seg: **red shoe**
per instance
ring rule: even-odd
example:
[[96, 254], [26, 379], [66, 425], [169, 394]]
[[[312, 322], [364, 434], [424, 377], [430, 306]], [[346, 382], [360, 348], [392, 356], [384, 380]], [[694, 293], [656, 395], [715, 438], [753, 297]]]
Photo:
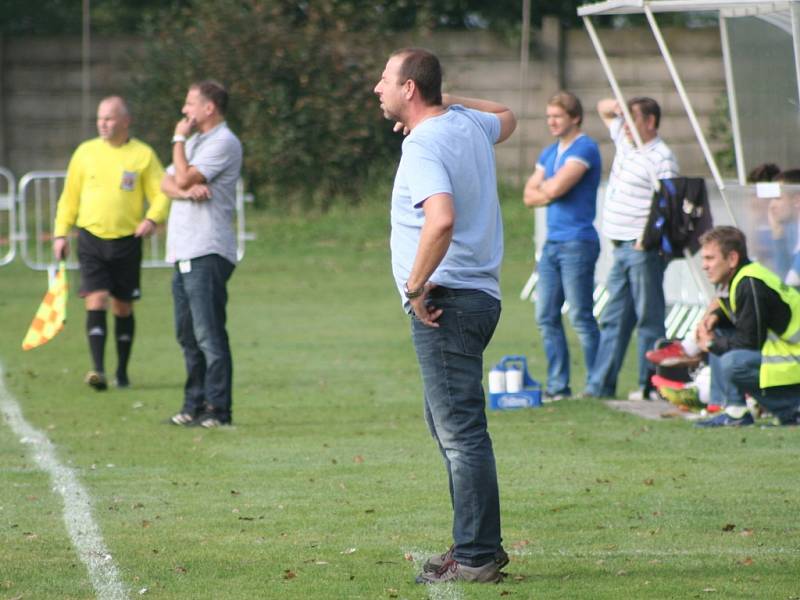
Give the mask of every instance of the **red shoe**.
[[697, 357], [690, 357], [684, 351], [680, 342], [674, 342], [657, 349], [646, 352], [645, 357], [651, 362], [658, 365], [669, 366], [674, 366], [698, 361]]
[[684, 382], [669, 379], [659, 375], [653, 375], [651, 378], [652, 385], [656, 388], [660, 390], [660, 388], [667, 388], [680, 390], [686, 388], [686, 383]]

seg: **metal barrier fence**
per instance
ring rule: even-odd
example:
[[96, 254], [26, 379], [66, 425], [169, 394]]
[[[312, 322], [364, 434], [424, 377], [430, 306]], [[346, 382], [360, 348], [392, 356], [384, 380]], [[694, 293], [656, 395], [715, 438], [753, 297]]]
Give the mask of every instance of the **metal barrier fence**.
[[[18, 232], [15, 237], [19, 246], [21, 256], [26, 265], [35, 270], [46, 270], [54, 264], [52, 230], [55, 220], [57, 203], [61, 193], [66, 175], [66, 171], [34, 171], [23, 176], [20, 181], [17, 195], [18, 217]], [[244, 257], [246, 242], [255, 238], [252, 234], [245, 231], [245, 204], [253, 202], [252, 195], [245, 193], [243, 180], [237, 182], [234, 226], [237, 234], [237, 255], [240, 260]], [[155, 233], [144, 242], [142, 266], [147, 268], [172, 266], [164, 261], [165, 251], [165, 237], [164, 225], [159, 225]], [[72, 252], [67, 263], [68, 268], [77, 268], [77, 254]]]
[[0, 167], [0, 266], [10, 263], [14, 260], [16, 253], [16, 182], [13, 174], [7, 169]]

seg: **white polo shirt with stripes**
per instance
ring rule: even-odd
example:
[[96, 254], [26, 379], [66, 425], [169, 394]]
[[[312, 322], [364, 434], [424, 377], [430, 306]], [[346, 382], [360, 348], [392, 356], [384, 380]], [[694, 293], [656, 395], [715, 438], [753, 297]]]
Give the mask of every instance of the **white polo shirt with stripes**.
[[633, 143], [628, 140], [624, 132], [623, 119], [619, 117], [613, 120], [608, 130], [616, 147], [616, 153], [610, 172], [602, 214], [602, 233], [611, 240], [628, 241], [638, 239], [643, 233], [649, 214], [654, 191], [651, 173], [655, 173], [656, 179], [677, 177], [679, 173], [678, 163], [673, 153], [661, 138], [657, 136], [644, 145], [641, 150], [637, 150]]

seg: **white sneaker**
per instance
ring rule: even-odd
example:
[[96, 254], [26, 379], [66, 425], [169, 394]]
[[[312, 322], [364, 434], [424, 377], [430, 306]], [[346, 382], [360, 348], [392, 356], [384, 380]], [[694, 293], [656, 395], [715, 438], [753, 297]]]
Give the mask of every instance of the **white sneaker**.
[[179, 413], [174, 415], [170, 418], [170, 422], [175, 425], [182, 426], [188, 426], [193, 424], [195, 419], [193, 416], [187, 413]]

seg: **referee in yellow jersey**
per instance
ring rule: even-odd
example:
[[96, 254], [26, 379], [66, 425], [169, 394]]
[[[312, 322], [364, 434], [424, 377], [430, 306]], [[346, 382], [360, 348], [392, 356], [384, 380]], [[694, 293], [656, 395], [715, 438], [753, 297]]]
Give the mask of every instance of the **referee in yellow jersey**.
[[[99, 103], [97, 114], [98, 137], [82, 143], [71, 157], [64, 189], [58, 203], [54, 232], [55, 238], [53, 248], [56, 259], [66, 258], [69, 250], [68, 234], [73, 225], [78, 227], [78, 257], [80, 265], [80, 294], [84, 299], [87, 312], [86, 328], [93, 368], [86, 375], [85, 382], [98, 391], [108, 388], [104, 362], [104, 354], [107, 328], [106, 315], [110, 296], [115, 323], [115, 333], [118, 361], [114, 382], [121, 388], [130, 386], [127, 370], [134, 334], [133, 300], [140, 298], [140, 274], [142, 251], [142, 239], [154, 231], [156, 224], [165, 221], [169, 211], [169, 200], [160, 190], [163, 168], [155, 152], [146, 144], [129, 136], [130, 114], [124, 98], [110, 95]], [[145, 213], [145, 197], [149, 204]]]

